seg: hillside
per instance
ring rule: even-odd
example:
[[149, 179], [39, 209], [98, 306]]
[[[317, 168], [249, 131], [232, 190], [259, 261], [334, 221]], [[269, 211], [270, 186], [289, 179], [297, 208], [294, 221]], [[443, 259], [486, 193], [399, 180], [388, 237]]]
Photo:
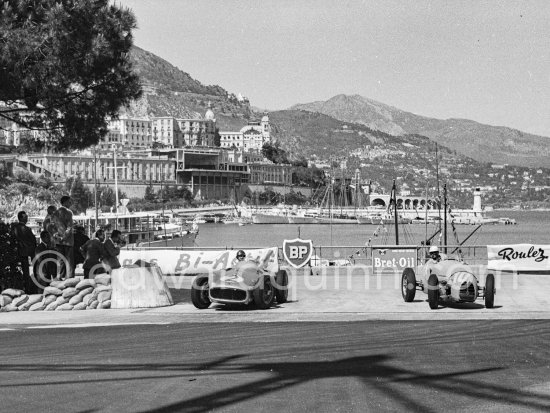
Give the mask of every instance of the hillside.
[[131, 53], [135, 72], [140, 76], [143, 87], [144, 93], [141, 99], [133, 103], [122, 111], [132, 116], [171, 116], [185, 118], [203, 116], [210, 102], [216, 116], [218, 127], [231, 130], [237, 127], [241, 128], [253, 114], [248, 101], [240, 102], [234, 94], [217, 85], [211, 86], [205, 85], [194, 79], [187, 73], [154, 54], [134, 46]]
[[362, 124], [372, 129], [381, 131], [393, 135], [417, 134], [425, 136], [462, 154], [482, 162], [506, 163], [512, 165], [534, 167], [550, 167], [550, 138], [529, 134], [507, 127], [486, 125], [466, 119], [451, 119], [443, 120], [424, 117], [357, 95], [350, 96], [344, 95], [338, 95], [328, 100], [295, 105], [291, 108], [326, 114], [342, 121]]

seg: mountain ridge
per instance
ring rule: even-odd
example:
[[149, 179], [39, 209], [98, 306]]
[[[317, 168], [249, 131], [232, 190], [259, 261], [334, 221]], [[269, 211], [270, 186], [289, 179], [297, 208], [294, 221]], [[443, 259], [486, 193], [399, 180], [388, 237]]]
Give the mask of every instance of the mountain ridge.
[[361, 124], [373, 129], [397, 136], [399, 135], [414, 134], [422, 135], [481, 162], [507, 163], [511, 165], [535, 167], [539, 166], [550, 167], [550, 138], [527, 133], [510, 127], [487, 125], [473, 120], [457, 118], [437, 119], [411, 113], [357, 94], [353, 95], [339, 94], [325, 101], [318, 101], [293, 105], [290, 109], [312, 111], [322, 113], [342, 121]]

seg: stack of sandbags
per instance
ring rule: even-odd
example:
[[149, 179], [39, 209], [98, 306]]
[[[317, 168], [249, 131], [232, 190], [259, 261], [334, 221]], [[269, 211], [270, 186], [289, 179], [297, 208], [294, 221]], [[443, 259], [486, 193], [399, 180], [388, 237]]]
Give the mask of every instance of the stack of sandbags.
[[61, 281], [52, 281], [49, 286], [45, 288], [43, 294], [26, 295], [22, 290], [8, 289], [1, 292], [0, 299], [0, 311], [54, 311], [96, 309], [108, 309], [111, 305], [111, 277], [107, 274], [102, 274], [93, 279], [86, 279], [72, 278]]

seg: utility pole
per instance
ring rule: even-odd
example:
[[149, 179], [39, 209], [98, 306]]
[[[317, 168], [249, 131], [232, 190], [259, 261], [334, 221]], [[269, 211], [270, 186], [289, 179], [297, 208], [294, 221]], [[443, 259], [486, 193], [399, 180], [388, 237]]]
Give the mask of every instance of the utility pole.
[[393, 180], [392, 193], [392, 199], [390, 200], [390, 204], [393, 200], [394, 212], [394, 217], [395, 233], [396, 245], [399, 245], [399, 239], [398, 222], [397, 201], [396, 188], [396, 184], [395, 180]]
[[[115, 189], [115, 215], [118, 215], [118, 206], [119, 202], [118, 193], [118, 181], [117, 177], [118, 173], [118, 169], [122, 169], [126, 168], [124, 166], [118, 167], [117, 165], [116, 144], [112, 144], [113, 153], [114, 167], [106, 167], [109, 169], [113, 169], [114, 171]], [[118, 227], [118, 219], [115, 219], [115, 229], [119, 228]]]
[[447, 251], [447, 186], [448, 185], [444, 184], [444, 236], [445, 254]]
[[94, 185], [94, 194], [95, 216], [95, 224], [94, 233], [97, 228], [99, 222], [98, 219], [98, 195], [97, 174], [97, 146], [94, 146], [94, 167], [93, 171]]

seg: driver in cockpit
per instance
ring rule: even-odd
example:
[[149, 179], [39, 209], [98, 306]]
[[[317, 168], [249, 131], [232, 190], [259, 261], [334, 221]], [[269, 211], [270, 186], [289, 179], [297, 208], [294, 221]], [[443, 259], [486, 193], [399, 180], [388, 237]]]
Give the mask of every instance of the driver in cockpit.
[[437, 246], [431, 246], [429, 250], [429, 257], [430, 257], [428, 261], [429, 264], [436, 264], [443, 260], [446, 260], [447, 258], [446, 254], [440, 254], [439, 247]]

